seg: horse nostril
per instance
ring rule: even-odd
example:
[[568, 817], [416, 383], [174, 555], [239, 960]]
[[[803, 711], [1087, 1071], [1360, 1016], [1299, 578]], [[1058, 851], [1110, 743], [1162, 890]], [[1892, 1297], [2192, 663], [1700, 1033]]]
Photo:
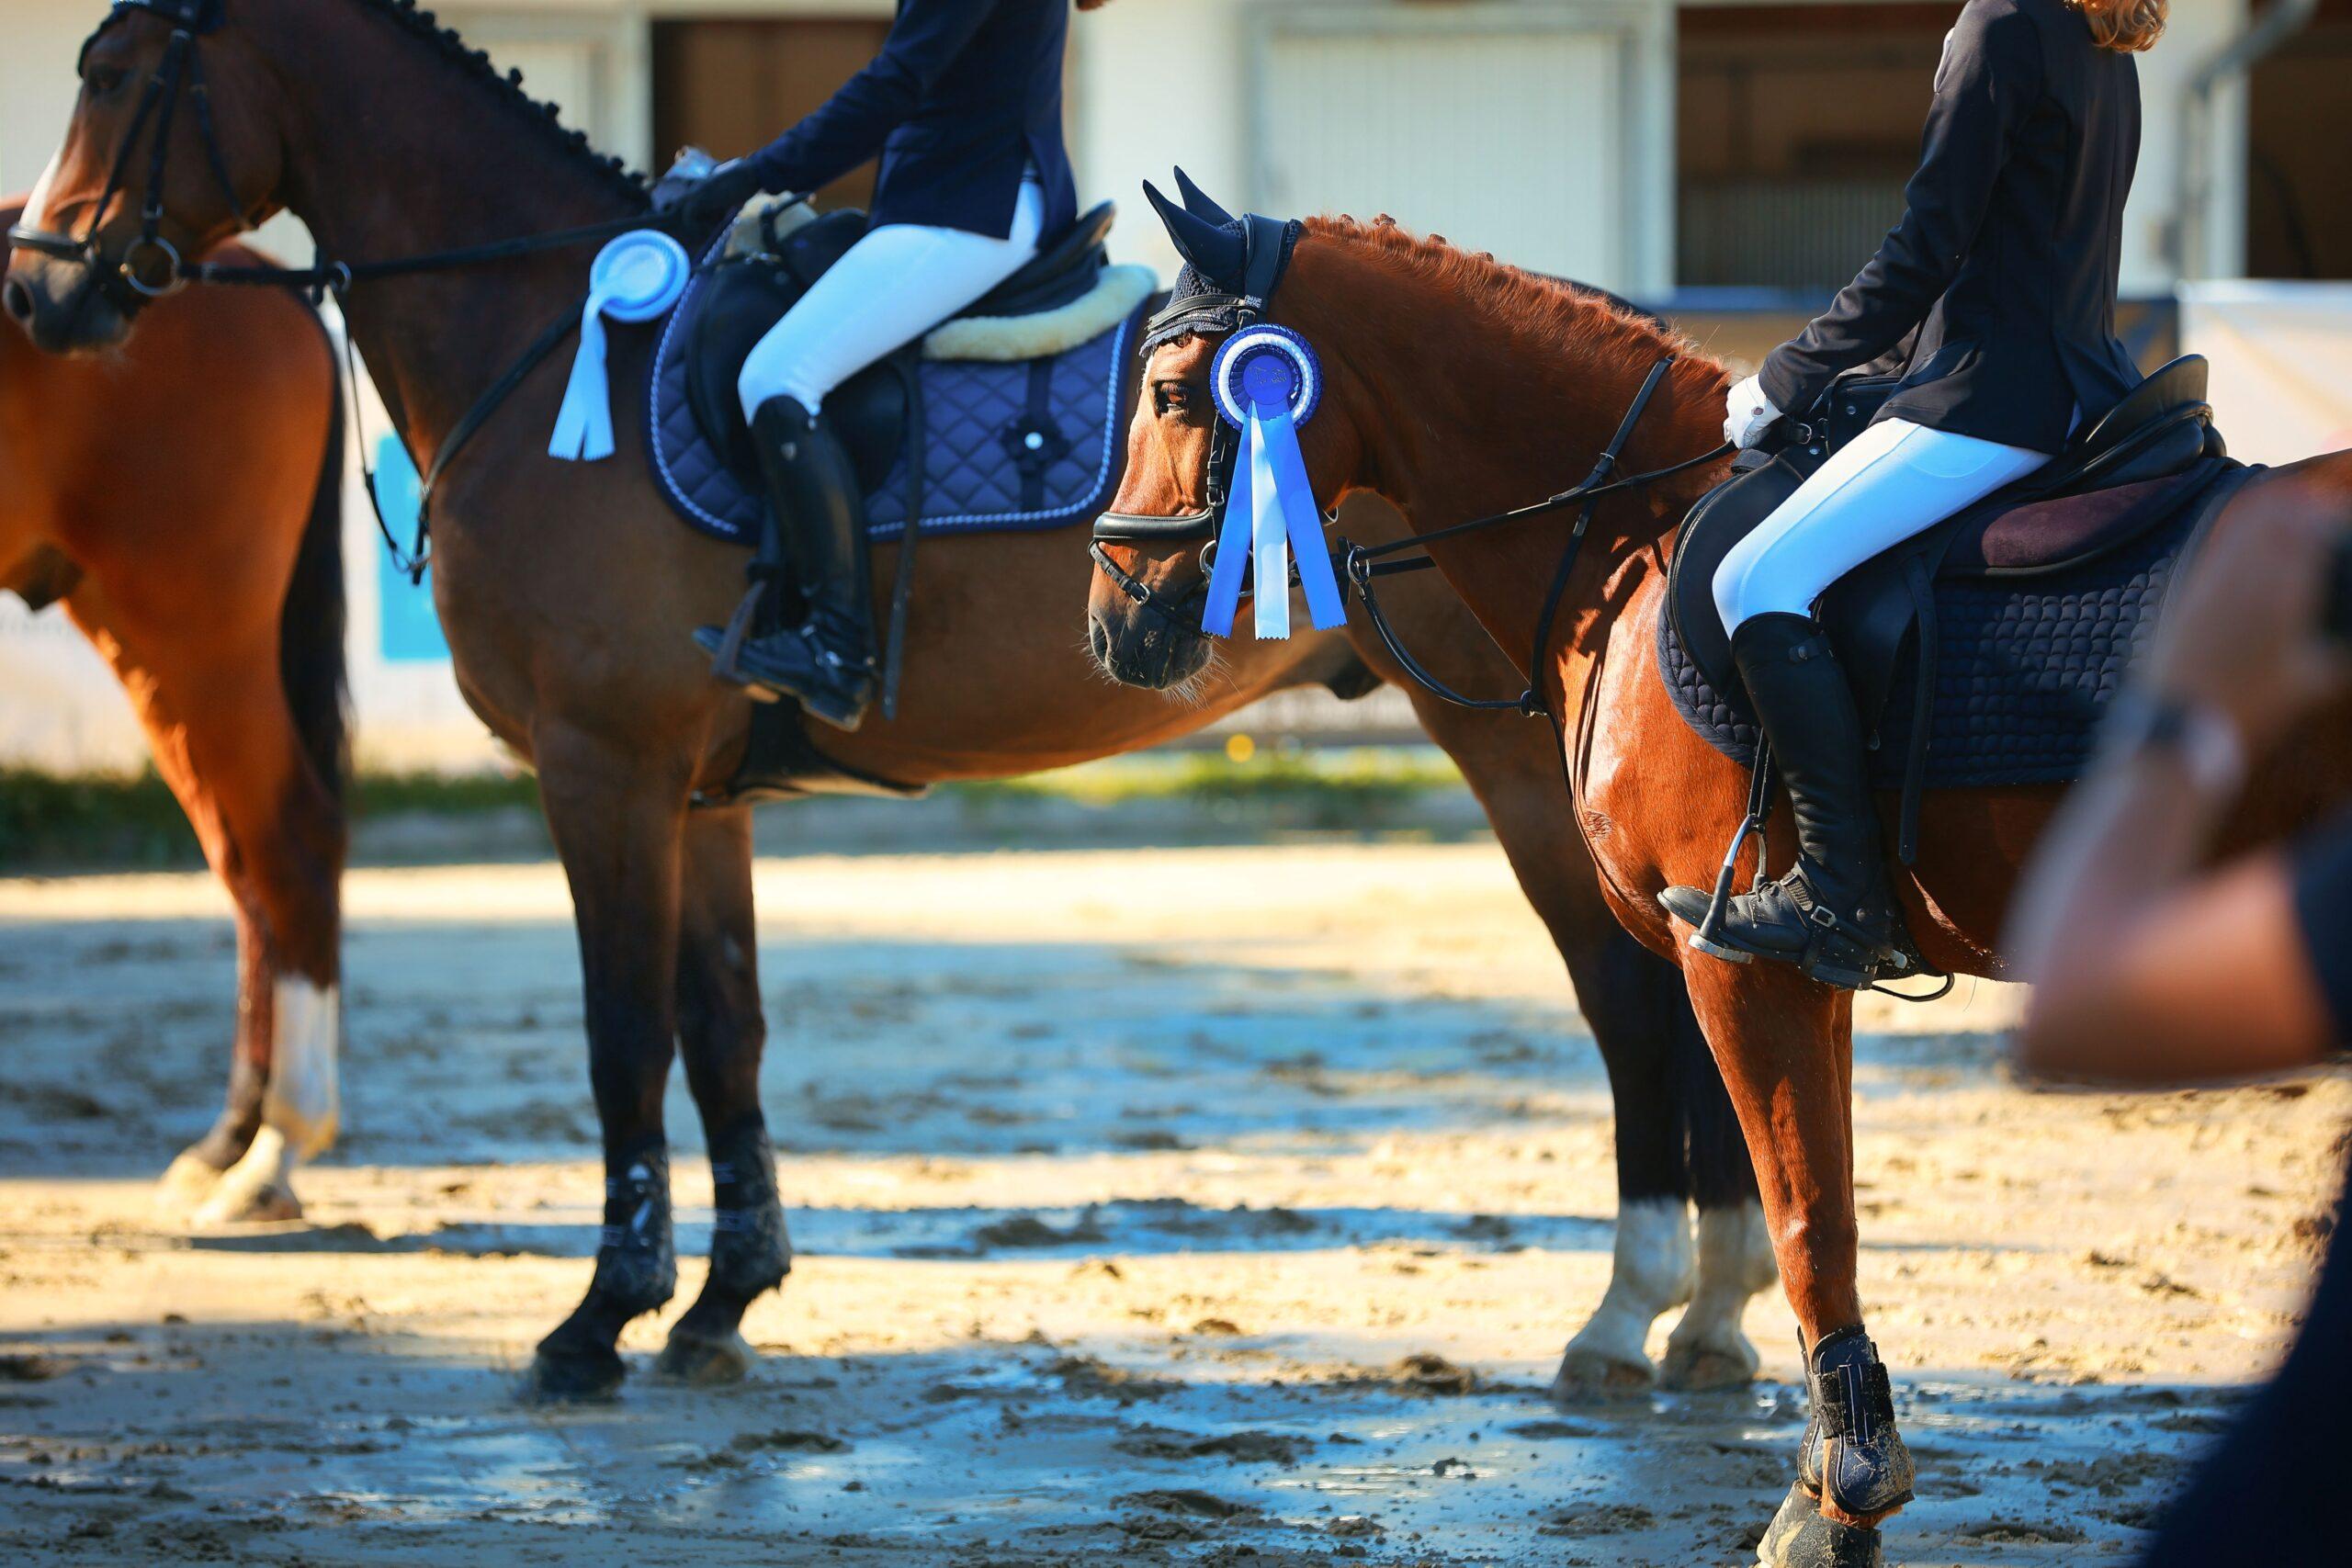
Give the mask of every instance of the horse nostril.
[[22, 326], [28, 327], [32, 324], [36, 310], [36, 303], [31, 289], [22, 280], [11, 279], [0, 290], [0, 308], [4, 308], [8, 317]]

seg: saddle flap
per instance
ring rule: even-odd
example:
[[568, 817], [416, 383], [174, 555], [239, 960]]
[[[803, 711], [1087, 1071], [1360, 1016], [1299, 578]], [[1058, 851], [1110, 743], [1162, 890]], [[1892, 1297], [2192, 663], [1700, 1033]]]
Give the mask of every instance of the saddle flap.
[[[844, 251], [863, 229], [863, 214], [836, 212], [796, 232], [784, 258], [761, 257], [723, 264], [711, 271], [695, 304], [687, 346], [686, 390], [694, 416], [731, 469], [755, 481], [761, 468], [737, 388], [744, 363], [761, 340], [808, 290], [804, 271], [837, 242]], [[898, 457], [907, 411], [903, 381], [889, 360], [854, 376], [827, 399], [826, 410], [868, 492], [881, 486]], [[856, 232], [845, 222], [820, 233], [839, 218], [854, 218]], [[796, 243], [813, 236], [813, 248], [805, 250]]]
[[1667, 607], [1678, 639], [1710, 687], [1745, 710], [1744, 692], [1713, 592], [1713, 579], [1730, 550], [1792, 494], [1804, 479], [1804, 469], [1784, 454], [1723, 481], [1692, 507], [1677, 536], [1669, 558]]

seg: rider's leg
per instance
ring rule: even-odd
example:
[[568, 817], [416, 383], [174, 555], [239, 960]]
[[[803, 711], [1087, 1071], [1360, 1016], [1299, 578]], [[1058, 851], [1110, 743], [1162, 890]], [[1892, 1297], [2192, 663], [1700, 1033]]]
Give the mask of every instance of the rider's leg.
[[738, 389], [760, 454], [769, 495], [767, 534], [752, 570], [757, 585], [787, 560], [809, 604], [805, 624], [762, 637], [730, 638], [718, 628], [704, 628], [696, 637], [720, 659], [716, 672], [763, 693], [790, 693], [820, 717], [847, 728], [859, 723], [876, 683], [872, 605], [861, 500], [849, 457], [821, 413], [824, 398], [848, 378], [983, 296], [1034, 256], [1042, 226], [1043, 191], [1025, 183], [1007, 239], [913, 225], [888, 225], [869, 232], [827, 272], [755, 348], [740, 375]]
[[[1814, 599], [1844, 573], [2039, 468], [2048, 456], [1890, 420], [1872, 426], [1836, 454], [1725, 558], [1712, 583], [1742, 678], [1791, 797], [1802, 855], [1790, 876], [1734, 900], [1722, 929], [1727, 945], [1739, 952], [1799, 960], [1819, 951], [1824, 928], [1841, 929], [1846, 962], [1828, 958], [1815, 976], [1839, 984], [1865, 983], [1872, 952], [1885, 948], [1892, 927], [1875, 814], [1864, 771], [1862, 725], [1843, 673], [1810, 618]], [[1677, 888], [1668, 894], [1668, 909], [1696, 924], [1708, 898], [1701, 889]]]

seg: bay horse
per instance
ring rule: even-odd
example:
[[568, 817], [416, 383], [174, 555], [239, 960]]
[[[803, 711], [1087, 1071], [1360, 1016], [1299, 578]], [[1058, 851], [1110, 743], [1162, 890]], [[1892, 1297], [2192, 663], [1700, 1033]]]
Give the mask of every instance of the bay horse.
[[[1784, 1288], [1807, 1347], [1863, 1324], [1854, 1194], [1850, 993], [1815, 983], [1784, 963], [1730, 964], [1694, 952], [1658, 900], [1668, 886], [1709, 886], [1747, 802], [1748, 773], [1708, 746], [1678, 715], [1658, 675], [1655, 635], [1678, 529], [1688, 508], [1729, 472], [1718, 451], [1728, 371], [1662, 326], [1586, 293], [1380, 220], [1308, 220], [1266, 317], [1318, 349], [1324, 375], [1320, 410], [1300, 436], [1318, 501], [1374, 492], [1423, 532], [1524, 506], [1589, 474], [1657, 366], [1668, 367], [1614, 472], [1642, 476], [1692, 462], [1686, 471], [1601, 501], [1544, 645], [1535, 636], [1572, 525], [1562, 512], [1429, 543], [1427, 553], [1558, 722], [1553, 732], [1607, 902], [1645, 947], [1679, 965], [1746, 1133]], [[1890, 865], [1911, 933], [1932, 965], [1954, 974], [2000, 976], [1999, 927], [2020, 865], [2062, 794], [2060, 786], [1928, 792], [1916, 867]], [[1875, 1562], [1879, 1525], [1908, 1498], [1910, 1464], [1892, 1429], [1839, 1432], [1817, 1390], [1798, 1478], [1762, 1546], [1767, 1564]], [[1117, 513], [1170, 519], [1201, 510], [1210, 459], [1210, 359], [1227, 333], [1208, 333], [1164, 344], [1148, 366]], [[2352, 788], [2352, 727], [2315, 724], [2262, 769], [2232, 819], [2234, 841], [2266, 840], [2315, 817]], [[1240, 238], [1183, 224], [1182, 212], [1168, 215], [1180, 246], [1215, 286], [1238, 294]], [[1834, 1467], [1854, 1457], [1896, 1481], [1886, 1506], [1850, 1511], [1822, 1480], [1822, 1456]], [[1118, 562], [1177, 597], [1201, 574], [1190, 555], [1152, 562], [1129, 552]], [[2337, 453], [2284, 469], [2352, 496], [2352, 454]], [[1771, 855], [1786, 865], [1794, 844], [1784, 807], [1771, 824]], [[1098, 570], [1089, 613], [1099, 620], [1123, 597]]]
[[[315, 313], [288, 295], [164, 300], [136, 344], [107, 358], [60, 361], [42, 355], [15, 327], [0, 327], [0, 583], [35, 610], [59, 604], [120, 680], [164, 777], [232, 900], [239, 951], [236, 1019], [227, 1101], [212, 1129], [174, 1162], [163, 1186], [168, 1208], [202, 1224], [299, 1216], [291, 1171], [334, 1140], [338, 1112], [340, 883], [345, 845], [341, 410], [331, 344]], [[0, 227], [18, 221], [27, 204], [0, 206]], [[225, 259], [259, 263], [266, 257], [231, 246]]]
[[[590, 1070], [607, 1177], [605, 1223], [585, 1299], [539, 1346], [523, 1389], [528, 1398], [609, 1397], [626, 1374], [615, 1341], [628, 1321], [665, 1305], [676, 1287], [662, 1104], [673, 1057], [681, 1054], [712, 1157], [720, 1212], [703, 1292], [670, 1332], [660, 1370], [695, 1381], [740, 1378], [751, 1361], [739, 1325], [750, 1303], [784, 1281], [791, 1258], [757, 1085], [765, 1029], [757, 985], [748, 809], [694, 809], [696, 791], [724, 785], [746, 747], [750, 702], [710, 677], [688, 631], [726, 619], [741, 590], [742, 556], [673, 523], [634, 443], [603, 466], [552, 462], [544, 450], [566, 378], [545, 365], [524, 379], [435, 489], [435, 594], [463, 695], [492, 732], [531, 763], [576, 907]], [[94, 236], [87, 253], [17, 254], [0, 295], [44, 348], [89, 352], [123, 341], [145, 309], [121, 270], [135, 259], [142, 284], [280, 209], [302, 218], [329, 259], [370, 264], [646, 217], [644, 186], [407, 0], [142, 0], [95, 34], [45, 214], [51, 231]], [[1513, 728], [1424, 709], [1430, 735], [1458, 761], [1569, 969], [1611, 1075], [1628, 1208], [1609, 1295], [1563, 1359], [1563, 1390], [1650, 1381], [1644, 1335], [1679, 1299], [1694, 1299], [1669, 1348], [1668, 1371], [1690, 1384], [1746, 1381], [1757, 1365], [1739, 1313], [1771, 1276], [1751, 1173], [1675, 973], [1623, 935], [1602, 902], [1547, 745]], [[1050, 607], [1080, 581], [1068, 531], [940, 539], [919, 551], [899, 716], [822, 739], [835, 762], [907, 785], [1020, 773], [1149, 746], [1286, 685], [1364, 690], [1396, 668], [1353, 631], [1238, 651], [1194, 682], [1189, 704], [1108, 683]], [[551, 320], [578, 313], [589, 254], [530, 249], [459, 268], [365, 280], [343, 291], [349, 329], [421, 472]], [[643, 428], [648, 334], [615, 333], [616, 428]], [[1466, 663], [1484, 638], [1461, 607], [1434, 593], [1410, 611], [1417, 631]], [[209, 116], [141, 114], [148, 86], [200, 52]], [[107, 202], [118, 156], [141, 150], [152, 201]], [[1702, 1204], [1696, 1258], [1685, 1201]]]

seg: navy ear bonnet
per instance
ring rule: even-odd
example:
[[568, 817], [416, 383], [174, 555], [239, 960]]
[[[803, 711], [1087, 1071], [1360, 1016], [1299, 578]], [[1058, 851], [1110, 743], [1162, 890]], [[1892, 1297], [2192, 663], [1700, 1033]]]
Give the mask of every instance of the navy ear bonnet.
[[77, 74], [84, 66], [90, 48], [112, 28], [128, 19], [134, 12], [146, 11], [169, 22], [177, 28], [197, 36], [215, 31], [225, 23], [225, 0], [115, 0], [112, 9], [83, 46], [77, 63]]
[[1209, 198], [1179, 168], [1174, 175], [1184, 201], [1180, 207], [1147, 181], [1144, 188], [1184, 264], [1169, 303], [1150, 320], [1139, 348], [1146, 355], [1186, 334], [1228, 333], [1262, 318], [1303, 230], [1303, 223], [1249, 214], [1236, 219]]

